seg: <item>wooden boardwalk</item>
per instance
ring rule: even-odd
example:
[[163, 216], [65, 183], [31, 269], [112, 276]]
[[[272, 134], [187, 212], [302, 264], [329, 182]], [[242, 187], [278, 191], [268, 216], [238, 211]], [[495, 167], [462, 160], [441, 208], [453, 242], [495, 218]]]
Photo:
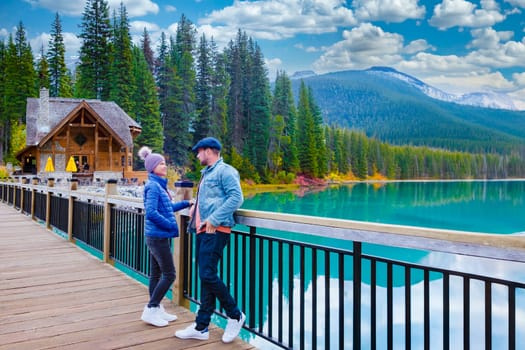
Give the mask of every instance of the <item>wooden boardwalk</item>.
[[181, 340], [173, 336], [175, 330], [185, 327], [193, 322], [195, 315], [182, 307], [177, 307], [167, 301], [163, 303], [167, 310], [178, 315], [179, 319], [166, 327], [158, 328], [143, 323], [140, 318], [143, 307], [147, 301], [147, 288], [118, 270], [96, 258], [3, 203], [0, 203], [0, 349], [87, 349], [91, 350], [106, 349], [211, 349], [255, 349], [238, 338], [231, 344], [221, 343], [222, 329], [211, 325], [209, 341]]

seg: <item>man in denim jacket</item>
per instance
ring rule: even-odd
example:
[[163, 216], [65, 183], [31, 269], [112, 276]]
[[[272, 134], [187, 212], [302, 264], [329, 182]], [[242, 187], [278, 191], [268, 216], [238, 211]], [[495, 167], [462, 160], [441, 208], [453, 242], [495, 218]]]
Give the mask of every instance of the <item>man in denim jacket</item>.
[[201, 172], [201, 180], [199, 184], [196, 202], [190, 224], [190, 230], [197, 234], [196, 245], [196, 255], [199, 269], [199, 277], [201, 281], [201, 304], [196, 317], [196, 322], [185, 329], [176, 332], [175, 336], [184, 339], [194, 339], [205, 340], [209, 338], [208, 326], [215, 308], [216, 298], [218, 298], [221, 306], [225, 310], [228, 320], [222, 339], [223, 343], [230, 343], [237, 337], [247, 317], [240, 310], [223, 281], [219, 278], [218, 271], [219, 262], [222, 258], [224, 247], [229, 243], [231, 230], [235, 223], [233, 215], [243, 202], [243, 198], [238, 171], [230, 165], [226, 164], [220, 155], [221, 145], [219, 141], [212, 137], [206, 137], [198, 142], [192, 149], [196, 153], [201, 165], [205, 166]]

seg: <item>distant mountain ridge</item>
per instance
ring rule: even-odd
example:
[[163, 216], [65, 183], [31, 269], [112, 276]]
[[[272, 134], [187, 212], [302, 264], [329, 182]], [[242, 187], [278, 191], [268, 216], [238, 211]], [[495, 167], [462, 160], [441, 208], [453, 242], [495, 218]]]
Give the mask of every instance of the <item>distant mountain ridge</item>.
[[366, 71], [386, 74], [390, 74], [394, 77], [403, 80], [419, 89], [428, 96], [437, 99], [444, 101], [473, 106], [499, 109], [518, 110], [510, 97], [502, 93], [488, 92], [477, 92], [460, 95], [456, 95], [445, 92], [437, 88], [431, 86], [410, 75], [401, 72], [389, 67], [372, 67]]
[[[446, 92], [429, 85], [414, 77], [390, 67], [379, 66], [375, 66], [363, 71], [373, 73], [389, 75], [400, 80], [408, 83], [419, 89], [428, 96], [439, 100], [466, 105], [489, 108], [513, 110], [518, 110], [513, 101], [509, 96], [503, 93], [489, 92], [477, 92], [457, 95]], [[291, 76], [292, 80], [297, 79], [301, 79], [318, 75], [313, 71], [308, 70], [296, 72]]]
[[312, 72], [302, 72], [292, 78], [292, 88], [296, 97], [302, 80], [309, 87], [326, 123], [360, 130], [383, 141], [401, 145], [422, 145], [460, 151], [477, 152], [499, 152], [507, 154], [517, 151], [525, 157], [525, 112], [499, 108], [487, 108], [488, 104], [492, 106], [511, 105], [500, 96], [496, 99], [485, 94], [471, 94], [458, 97], [426, 84], [418, 79], [389, 67], [374, 67], [366, 70], [344, 71], [317, 75]]

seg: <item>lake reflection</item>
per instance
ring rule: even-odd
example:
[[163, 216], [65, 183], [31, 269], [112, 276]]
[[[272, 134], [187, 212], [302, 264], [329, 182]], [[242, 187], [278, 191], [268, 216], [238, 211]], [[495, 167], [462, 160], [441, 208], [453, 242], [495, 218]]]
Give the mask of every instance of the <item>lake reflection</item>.
[[[455, 182], [400, 182], [378, 185], [359, 183], [354, 185], [331, 187], [321, 191], [301, 193], [264, 193], [246, 199], [242, 209], [249, 209], [373, 222], [478, 232], [508, 234], [525, 231], [525, 181], [459, 181]], [[442, 253], [363, 244], [363, 253], [403, 261], [525, 283], [525, 264]], [[508, 312], [507, 307], [508, 289], [496, 286], [492, 290], [493, 309], [492, 322], [492, 332], [493, 348], [508, 349]], [[450, 349], [459, 349], [463, 348], [463, 281], [453, 276], [450, 281]], [[480, 282], [472, 282], [470, 287], [471, 349], [484, 349], [484, 300], [485, 286]], [[431, 274], [429, 287], [431, 298], [431, 349], [443, 349], [442, 293], [443, 283], [442, 277]], [[423, 342], [423, 277], [416, 274], [412, 276], [410, 288], [413, 298], [411, 309], [412, 322], [411, 337], [412, 348], [421, 349]], [[394, 349], [404, 349], [405, 293], [404, 274], [394, 274], [393, 286], [394, 304]], [[386, 308], [387, 292], [384, 273], [377, 276], [377, 349], [386, 348]], [[330, 305], [334, 310], [330, 315], [336, 317], [336, 310], [344, 308], [345, 316], [345, 349], [351, 349], [352, 309], [352, 277], [345, 274], [344, 291], [344, 305], [337, 305], [335, 294]], [[370, 348], [370, 272], [367, 264], [363, 264], [362, 307], [362, 344], [364, 349]], [[525, 337], [521, 331], [525, 329], [525, 293], [519, 289], [516, 295], [516, 328], [518, 332], [516, 348], [525, 348]], [[312, 311], [312, 275], [305, 282], [305, 301], [308, 319], [325, 313], [322, 303], [317, 303], [317, 309]], [[334, 240], [329, 237], [309, 237], [303, 240], [313, 243], [351, 249], [351, 243]], [[321, 316], [318, 320], [317, 345], [322, 344], [325, 335], [337, 340], [338, 328], [326, 330]], [[317, 286], [323, 286], [327, 277], [332, 291], [337, 289], [336, 271], [330, 271], [330, 276], [317, 276]], [[293, 287], [294, 301], [299, 300], [300, 288]], [[306, 329], [307, 349], [312, 347], [308, 340], [312, 333], [312, 329]], [[322, 300], [324, 290], [318, 289], [318, 297]], [[299, 305], [293, 305], [294, 314], [299, 313]], [[329, 324], [336, 325], [338, 320], [334, 318]], [[311, 266], [311, 261], [304, 261], [304, 266]], [[267, 296], [277, 301], [279, 295]], [[293, 284], [299, 286], [299, 281], [294, 279]], [[274, 310], [273, 314], [276, 318], [279, 310]], [[299, 339], [299, 334], [294, 334], [294, 339]], [[276, 294], [277, 286], [271, 289]], [[288, 311], [288, 304], [282, 308]], [[269, 234], [279, 235], [278, 231]], [[261, 343], [260, 348], [268, 347]]]

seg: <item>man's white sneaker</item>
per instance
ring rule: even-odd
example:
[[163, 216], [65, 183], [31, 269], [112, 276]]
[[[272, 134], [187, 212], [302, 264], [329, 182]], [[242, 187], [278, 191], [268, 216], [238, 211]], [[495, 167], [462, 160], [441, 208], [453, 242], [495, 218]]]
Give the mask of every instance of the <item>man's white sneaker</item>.
[[159, 327], [163, 327], [168, 325], [168, 321], [164, 320], [161, 313], [160, 307], [154, 307], [150, 308], [146, 305], [144, 308], [141, 318], [141, 320], [145, 322], [146, 323]]
[[162, 304], [159, 305], [160, 309], [160, 312], [161, 318], [169, 322], [171, 322], [177, 320], [178, 317], [176, 315], [168, 313], [164, 308]]
[[208, 340], [209, 338], [209, 332], [207, 326], [204, 330], [200, 331], [196, 330], [196, 323], [194, 323], [183, 330], [179, 330], [175, 332], [175, 336], [182, 339], [187, 339]]
[[246, 318], [245, 314], [241, 312], [240, 319], [238, 320], [228, 318], [227, 324], [223, 335], [222, 340], [225, 343], [229, 343], [233, 341], [238, 335], [239, 334], [241, 329], [245, 322]]

